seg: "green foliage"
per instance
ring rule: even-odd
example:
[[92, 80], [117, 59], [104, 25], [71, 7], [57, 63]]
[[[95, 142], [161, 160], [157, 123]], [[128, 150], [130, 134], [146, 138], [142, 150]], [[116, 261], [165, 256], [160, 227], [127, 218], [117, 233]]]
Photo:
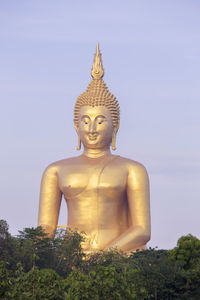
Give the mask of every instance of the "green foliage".
[[8, 263], [4, 262], [1, 261], [0, 264], [0, 299], [5, 299], [5, 294], [9, 291], [12, 286], [12, 277], [8, 269]]
[[8, 225], [4, 220], [0, 220], [0, 300], [6, 300], [13, 299], [18, 300], [35, 299], [71, 299], [75, 300], [94, 299], [111, 299], [163, 300], [200, 300], [200, 241], [195, 237], [191, 235], [181, 237], [178, 241], [177, 246], [171, 250], [162, 250], [152, 249], [135, 252], [128, 256], [124, 253], [116, 250], [108, 251], [101, 251], [87, 256], [82, 252], [81, 243], [84, 239], [84, 235], [70, 230], [57, 232], [54, 238], [50, 238], [43, 232], [41, 227], [33, 228], [26, 228], [16, 237], [11, 236], [8, 230]]
[[9, 227], [6, 221], [4, 220], [0, 220], [0, 238], [1, 240], [5, 239], [10, 235], [8, 231], [9, 229]]
[[15, 266], [16, 258], [15, 260], [16, 246], [16, 239], [10, 235], [10, 234], [8, 231], [9, 227], [6, 221], [2, 220], [0, 220], [0, 260], [2, 261], [9, 262], [9, 267], [11, 268]]
[[41, 268], [48, 268], [49, 263], [52, 261], [53, 255], [52, 240], [49, 238], [47, 236], [43, 231], [41, 227], [36, 227], [38, 228], [26, 228], [22, 231], [19, 231], [19, 234], [16, 239], [16, 255], [17, 259], [21, 262], [23, 266], [25, 271], [29, 271], [33, 266], [37, 266]]
[[11, 237], [11, 235], [3, 229], [3, 233], [6, 232], [0, 240], [0, 254], [1, 260], [9, 262], [9, 266], [12, 270], [16, 270], [16, 262], [20, 262], [26, 272], [30, 271], [35, 266], [42, 268], [50, 268], [55, 270], [59, 274], [66, 277], [71, 272], [73, 268], [78, 268], [81, 266], [84, 255], [82, 251], [81, 244], [84, 238], [83, 234], [80, 234], [75, 231], [68, 230], [66, 231], [61, 230], [57, 232], [54, 238], [48, 238], [46, 234], [45, 234], [40, 226], [36, 228], [26, 228], [22, 231], [19, 231], [19, 235], [16, 237]]
[[55, 300], [62, 300], [65, 294], [64, 289], [63, 279], [53, 270], [49, 269], [43, 269], [39, 270], [38, 268], [34, 267], [29, 272], [25, 273], [21, 270], [17, 270], [19, 275], [13, 279], [13, 285], [10, 290], [5, 293], [5, 299], [16, 299], [23, 300], [27, 299], [38, 300], [44, 299]]
[[82, 252], [81, 243], [84, 239], [84, 235], [82, 234], [77, 233], [79, 232], [69, 230], [65, 231], [61, 230], [56, 233], [53, 243], [54, 251], [54, 267], [53, 267], [60, 275], [65, 277], [74, 269], [81, 268], [83, 259], [86, 255]]
[[185, 269], [195, 268], [195, 266], [200, 264], [200, 240], [190, 234], [186, 236], [183, 236], [178, 240], [177, 245], [174, 249], [169, 251], [170, 258], [175, 262], [177, 262]]
[[126, 279], [126, 274], [121, 272], [119, 274], [114, 267], [108, 267], [98, 266], [87, 274], [80, 271], [76, 271], [72, 272], [66, 280], [66, 284], [68, 292], [66, 299], [74, 299], [91, 300], [89, 299], [98, 300], [116, 300], [120, 299], [125, 300], [137, 299], [135, 289], [133, 283], [129, 284]]
[[127, 263], [128, 256], [123, 252], [122, 251], [118, 251], [114, 249], [115, 250], [105, 251], [100, 251], [96, 253], [92, 254], [89, 255], [85, 261], [84, 266], [84, 271], [86, 272], [90, 270], [95, 268], [96, 266], [113, 267], [115, 268], [117, 272], [124, 272], [126, 271], [128, 266]]

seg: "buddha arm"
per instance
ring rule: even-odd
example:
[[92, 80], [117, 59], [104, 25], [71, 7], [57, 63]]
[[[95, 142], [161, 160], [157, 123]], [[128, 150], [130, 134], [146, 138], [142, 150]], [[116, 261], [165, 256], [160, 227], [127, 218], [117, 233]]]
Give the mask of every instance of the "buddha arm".
[[51, 165], [44, 172], [41, 184], [40, 197], [39, 213], [38, 220], [38, 226], [42, 226], [44, 230], [49, 236], [50, 237], [52, 237], [56, 229], [59, 214], [61, 199], [61, 192], [59, 188], [58, 181], [57, 172], [57, 168], [55, 165]]
[[149, 182], [147, 173], [145, 168], [142, 165], [138, 164], [135, 166], [130, 166], [128, 176], [127, 189], [128, 207], [129, 211], [130, 225], [128, 229], [122, 234], [108, 245], [105, 250], [110, 248], [115, 247], [119, 248], [124, 251], [130, 251], [141, 247], [145, 245], [149, 241], [150, 237], [150, 218], [149, 195]]

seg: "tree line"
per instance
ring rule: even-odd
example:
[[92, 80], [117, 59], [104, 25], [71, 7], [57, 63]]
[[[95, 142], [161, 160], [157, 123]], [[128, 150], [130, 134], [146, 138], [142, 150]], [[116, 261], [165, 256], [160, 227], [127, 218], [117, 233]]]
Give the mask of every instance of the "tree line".
[[61, 230], [57, 231], [54, 238], [48, 238], [41, 227], [33, 228], [26, 228], [16, 236], [11, 235], [6, 221], [0, 219], [0, 300], [6, 299], [24, 300], [28, 299], [39, 300], [46, 299], [65, 300], [105, 300], [130, 300], [200, 300], [200, 240], [191, 235], [183, 236], [178, 240], [176, 247], [170, 250], [160, 250], [151, 248], [147, 250], [134, 252], [129, 256], [122, 252], [115, 249], [111, 251], [100, 251], [96, 253], [88, 255], [84, 254], [81, 247], [81, 242], [84, 241], [84, 233], [68, 230], [65, 231]]

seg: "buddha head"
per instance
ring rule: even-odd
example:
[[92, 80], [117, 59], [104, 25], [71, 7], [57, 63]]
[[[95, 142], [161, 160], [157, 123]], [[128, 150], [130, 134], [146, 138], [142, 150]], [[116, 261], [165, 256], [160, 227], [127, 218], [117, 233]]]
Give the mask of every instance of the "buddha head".
[[80, 150], [81, 148], [81, 143], [83, 143], [84, 147], [93, 148], [100, 148], [109, 147], [112, 143], [112, 150], [115, 150], [116, 136], [119, 127], [120, 113], [119, 105], [114, 95], [110, 93], [106, 85], [103, 80], [104, 70], [102, 64], [101, 55], [99, 49], [99, 44], [97, 44], [96, 53], [95, 53], [93, 65], [91, 73], [93, 79], [90, 83], [86, 91], [79, 96], [75, 104], [74, 113], [74, 123], [76, 131], [78, 135], [78, 145], [77, 149]]

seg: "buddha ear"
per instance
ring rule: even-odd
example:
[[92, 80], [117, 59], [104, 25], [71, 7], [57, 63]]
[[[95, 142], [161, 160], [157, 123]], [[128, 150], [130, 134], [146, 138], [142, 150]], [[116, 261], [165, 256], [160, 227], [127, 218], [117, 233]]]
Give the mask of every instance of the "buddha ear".
[[78, 137], [78, 141], [77, 148], [75, 149], [80, 150], [81, 150], [81, 139], [80, 138], [78, 125], [74, 122], [75, 129], [77, 133]]
[[76, 150], [77, 148], [77, 150], [81, 150], [81, 140], [79, 134], [78, 135], [78, 142]]
[[77, 133], [78, 134], [79, 129], [78, 125], [74, 120], [74, 126]]
[[112, 150], [116, 150], [116, 135], [119, 128], [119, 122], [114, 128], [112, 136]]

